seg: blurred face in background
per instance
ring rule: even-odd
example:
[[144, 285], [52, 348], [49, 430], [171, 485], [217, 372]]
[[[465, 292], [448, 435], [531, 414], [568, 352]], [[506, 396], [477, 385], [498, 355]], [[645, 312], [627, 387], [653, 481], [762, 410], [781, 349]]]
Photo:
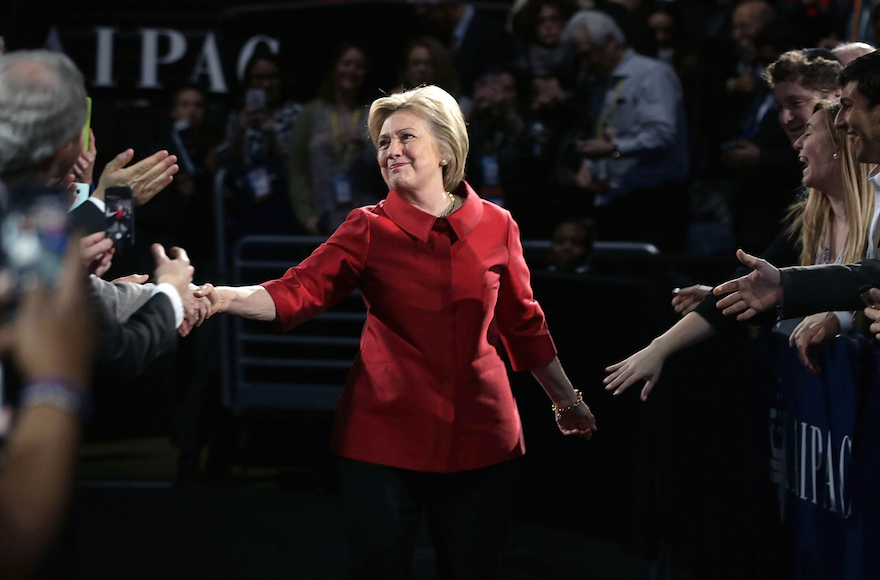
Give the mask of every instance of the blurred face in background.
[[171, 113], [172, 119], [177, 122], [186, 122], [187, 126], [192, 127], [196, 127], [201, 125], [204, 119], [205, 111], [205, 101], [203, 96], [200, 91], [191, 88], [182, 90], [177, 93]]
[[539, 43], [544, 46], [551, 47], [555, 46], [560, 42], [565, 23], [558, 7], [553, 5], [546, 4], [542, 6], [537, 17], [536, 28], [536, 36]]
[[586, 227], [580, 224], [565, 222], [555, 228], [552, 240], [549, 259], [551, 264], [561, 271], [574, 271], [588, 261], [588, 239], [589, 233]]
[[666, 48], [672, 46], [674, 21], [671, 15], [663, 12], [656, 12], [649, 17], [648, 21], [648, 25], [653, 32], [656, 45], [659, 48]]
[[272, 61], [266, 60], [257, 60], [251, 68], [249, 76], [249, 87], [263, 89], [266, 94], [266, 103], [270, 105], [277, 103], [281, 95], [281, 85], [280, 70]]
[[337, 88], [347, 92], [357, 92], [360, 88], [363, 82], [366, 72], [366, 62], [365, 55], [359, 49], [352, 47], [345, 51], [337, 62], [333, 77], [334, 83]]
[[417, 45], [412, 48], [408, 56], [406, 73], [405, 77], [409, 88], [417, 87], [423, 84], [433, 84], [435, 72], [430, 52], [428, 48], [424, 46]]

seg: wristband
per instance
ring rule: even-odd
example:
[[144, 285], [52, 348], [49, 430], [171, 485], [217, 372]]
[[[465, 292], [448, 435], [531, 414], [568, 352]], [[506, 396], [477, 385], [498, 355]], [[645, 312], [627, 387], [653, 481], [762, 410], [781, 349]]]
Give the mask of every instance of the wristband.
[[28, 384], [22, 391], [21, 399], [21, 406], [26, 407], [38, 405], [50, 405], [68, 412], [78, 414], [82, 420], [89, 420], [93, 414], [93, 402], [90, 394], [76, 387], [73, 382], [65, 378], [48, 376], [41, 378]]

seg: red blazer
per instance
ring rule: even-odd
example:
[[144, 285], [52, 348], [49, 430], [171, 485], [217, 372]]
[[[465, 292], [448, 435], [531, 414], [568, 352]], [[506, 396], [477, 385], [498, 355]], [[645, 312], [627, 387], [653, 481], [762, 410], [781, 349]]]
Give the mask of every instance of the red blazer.
[[509, 384], [502, 351], [506, 350], [515, 371], [529, 370], [550, 362], [557, 354], [541, 308], [533, 298], [529, 272], [523, 257], [518, 228], [508, 211], [480, 199], [465, 182], [456, 192], [465, 197], [463, 206], [447, 218], [437, 218], [412, 206], [393, 190], [377, 205], [355, 209], [323, 246], [281, 278], [264, 284], [276, 304], [279, 330], [285, 331], [311, 318], [360, 287], [368, 312], [359, 350], [337, 410], [331, 445], [332, 452], [347, 458], [419, 471], [449, 472], [479, 468], [515, 458], [524, 453], [521, 422]]

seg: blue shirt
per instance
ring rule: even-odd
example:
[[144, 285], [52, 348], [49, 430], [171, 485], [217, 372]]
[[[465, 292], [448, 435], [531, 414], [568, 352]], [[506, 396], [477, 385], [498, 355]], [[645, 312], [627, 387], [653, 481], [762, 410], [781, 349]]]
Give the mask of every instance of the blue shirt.
[[609, 160], [608, 167], [610, 190], [597, 195], [596, 204], [602, 205], [635, 189], [661, 186], [671, 181], [682, 180], [688, 176], [690, 164], [687, 142], [687, 133], [680, 81], [673, 69], [661, 61], [640, 55], [628, 49], [607, 80], [604, 109], [611, 112], [611, 137], [617, 145], [621, 157]]

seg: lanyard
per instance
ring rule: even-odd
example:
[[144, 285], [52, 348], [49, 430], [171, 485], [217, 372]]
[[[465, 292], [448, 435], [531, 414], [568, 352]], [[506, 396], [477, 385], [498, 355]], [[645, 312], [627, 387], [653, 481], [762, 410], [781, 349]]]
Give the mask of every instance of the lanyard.
[[613, 117], [616, 111], [620, 95], [625, 79], [620, 79], [617, 83], [613, 93], [612, 100], [610, 104], [606, 100], [599, 118], [597, 122], [597, 129], [596, 138], [601, 139], [613, 129]]
[[[334, 152], [337, 158], [338, 159], [342, 159], [354, 149], [354, 143], [349, 143], [343, 151], [338, 139], [339, 133], [339, 121], [337, 112], [333, 110], [330, 118]], [[352, 115], [352, 128], [356, 129], [360, 118], [361, 110], [357, 108]]]

